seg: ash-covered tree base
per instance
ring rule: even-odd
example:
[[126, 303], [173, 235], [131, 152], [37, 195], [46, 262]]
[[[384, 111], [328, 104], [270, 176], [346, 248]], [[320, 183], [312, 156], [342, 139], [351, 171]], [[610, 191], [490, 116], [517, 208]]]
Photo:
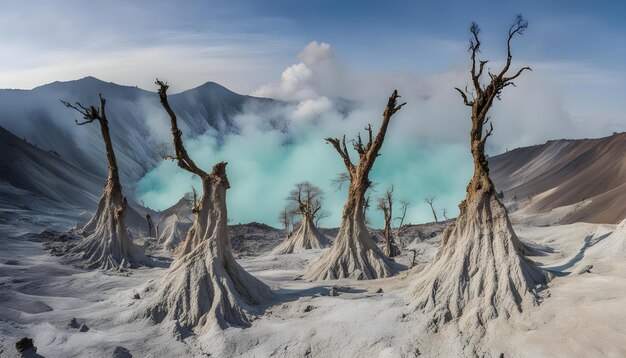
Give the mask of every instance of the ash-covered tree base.
[[84, 232], [93, 227], [93, 232], [79, 244], [70, 250], [73, 263], [78, 266], [93, 269], [114, 270], [147, 265], [151, 262], [145, 255], [141, 248], [133, 244], [128, 235], [125, 220], [126, 199], [122, 197], [121, 190], [115, 190], [113, 185], [106, 185], [97, 212], [85, 227]]
[[114, 270], [123, 270], [127, 268], [133, 268], [150, 265], [150, 261], [144, 253], [142, 249], [131, 242], [125, 245], [118, 237], [111, 237], [108, 233], [96, 232], [89, 236], [81, 243], [73, 248], [69, 253], [77, 258], [73, 262], [77, 266], [91, 269]]
[[309, 267], [303, 277], [304, 279], [312, 281], [349, 278], [359, 280], [389, 277], [396, 273], [397, 269], [397, 264], [388, 259], [380, 249], [371, 239], [365, 231], [354, 237], [349, 237], [345, 227], [339, 233], [334, 245]]
[[304, 219], [296, 232], [284, 241], [270, 253], [274, 255], [296, 253], [306, 250], [315, 249], [320, 249], [328, 246], [329, 241], [315, 226], [311, 219]]
[[176, 250], [177, 257], [159, 282], [148, 308], [147, 315], [157, 322], [168, 320], [177, 321], [181, 326], [198, 331], [203, 331], [213, 327], [248, 326], [255, 311], [261, 309], [260, 305], [269, 301], [273, 295], [269, 287], [245, 271], [235, 260], [232, 254], [228, 237], [228, 221], [226, 201], [226, 192], [230, 187], [226, 172], [226, 162], [217, 163], [209, 174], [199, 168], [189, 156], [183, 144], [182, 133], [178, 128], [177, 119], [167, 100], [167, 84], [157, 80], [161, 103], [170, 117], [177, 164], [183, 169], [200, 177], [202, 181], [202, 194], [198, 202], [191, 207], [194, 215], [193, 227], [188, 231], [186, 239]]
[[471, 330], [482, 326], [489, 320], [498, 317], [508, 318], [523, 311], [527, 307], [540, 303], [535, 286], [547, 282], [549, 275], [521, 254], [521, 244], [513, 230], [504, 207], [498, 200], [492, 190], [491, 194], [473, 196], [474, 200], [466, 203], [455, 223], [445, 230], [441, 247], [435, 258], [418, 276], [412, 287], [413, 301], [417, 308], [432, 316], [431, 328], [436, 330], [449, 321], [456, 320], [462, 329]]
[[155, 295], [158, 301], [148, 310], [148, 314], [154, 321], [159, 322], [166, 320], [177, 320], [182, 326], [201, 331], [217, 325], [222, 328], [230, 326], [248, 327], [252, 318], [259, 309], [258, 305], [269, 302], [272, 295], [269, 287], [248, 273], [237, 264], [232, 256], [228, 258], [220, 257], [214, 252], [207, 257], [207, 252], [211, 250], [212, 241], [206, 241], [196, 247], [189, 253], [176, 260], [165, 276], [161, 280]]
[[100, 106], [85, 106], [77, 102], [75, 105], [65, 101], [61, 101], [65, 106], [78, 112], [83, 116], [84, 121], [80, 122], [76, 121], [77, 125], [84, 125], [96, 121], [100, 124], [100, 128], [104, 143], [108, 167], [108, 173], [103, 192], [96, 213], [82, 230], [91, 233], [86, 239], [70, 251], [73, 263], [83, 267], [94, 269], [98, 268], [106, 270], [119, 269], [150, 263], [143, 251], [132, 243], [128, 235], [125, 219], [125, 213], [127, 206], [127, 199], [123, 196], [116, 159], [108, 125], [108, 121], [105, 109], [106, 101], [100, 94]]

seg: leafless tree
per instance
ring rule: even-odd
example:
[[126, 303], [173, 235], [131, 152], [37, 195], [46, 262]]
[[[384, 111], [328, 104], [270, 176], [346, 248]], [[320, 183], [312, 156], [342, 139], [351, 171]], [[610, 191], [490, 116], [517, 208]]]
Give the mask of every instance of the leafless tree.
[[148, 230], [147, 231], [149, 237], [153, 237], [153, 232], [154, 224], [152, 220], [151, 216], [148, 212], [146, 215], [147, 227]]
[[430, 206], [432, 213], [434, 217], [435, 223], [438, 223], [438, 218], [433, 204], [436, 199], [436, 197], [434, 196], [429, 196], [424, 198], [424, 201]]
[[278, 218], [280, 223], [282, 224], [285, 232], [285, 238], [288, 239], [291, 235], [291, 231], [290, 227], [292, 227], [293, 221], [294, 212], [289, 207], [285, 207], [280, 213]]
[[315, 226], [318, 227], [319, 227], [319, 222], [322, 220], [331, 216], [331, 214], [329, 211], [323, 210], [319, 212], [315, 220]]
[[108, 176], [99, 203], [96, 213], [84, 227], [84, 231], [90, 233], [88, 237], [72, 249], [72, 253], [80, 256], [80, 265], [90, 268], [98, 268], [106, 270], [118, 269], [122, 266], [146, 264], [148, 260], [141, 249], [133, 244], [128, 235], [125, 217], [127, 206], [127, 199], [123, 196], [118, 167], [112, 142], [105, 108], [106, 104], [105, 98], [100, 94], [100, 106], [85, 106], [77, 102], [73, 104], [66, 101], [61, 101], [66, 107], [74, 110], [81, 114], [84, 120], [80, 121], [76, 120], [76, 124], [80, 126], [95, 122], [99, 124], [101, 133], [105, 146], [106, 157], [108, 164]]
[[350, 179], [349, 175], [345, 172], [342, 172], [337, 174], [337, 175], [334, 179], [330, 179], [333, 186], [337, 191], [341, 190], [344, 184], [349, 183]]
[[406, 200], [402, 200], [399, 202], [400, 206], [400, 215], [394, 219], [400, 221], [398, 226], [397, 228], [398, 232], [403, 226], [404, 222], [409, 205], [410, 207], [410, 202]]
[[383, 237], [385, 240], [385, 255], [391, 258], [399, 255], [399, 250], [394, 242], [392, 222], [393, 210], [393, 185], [388, 189], [387, 189], [384, 195], [378, 199], [377, 209], [383, 213], [384, 217]]
[[366, 226], [364, 210], [365, 198], [365, 193], [371, 185], [369, 174], [382, 146], [391, 119], [402, 107], [406, 103], [398, 104], [398, 94], [395, 90], [390, 97], [383, 115], [383, 120], [379, 131], [374, 135], [371, 125], [366, 126], [367, 136], [365, 142], [359, 134], [351, 144], [358, 155], [358, 162], [354, 163], [350, 155], [346, 139], [326, 138], [327, 142], [333, 146], [343, 161], [349, 178], [349, 188], [348, 197], [343, 212], [340, 228], [335, 243], [305, 272], [305, 278], [312, 280], [337, 279], [350, 277], [360, 279], [371, 279], [391, 276], [394, 272], [391, 262], [378, 247], [371, 238]]
[[232, 254], [228, 237], [228, 224], [226, 205], [226, 192], [230, 187], [226, 172], [226, 162], [220, 162], [214, 165], [211, 172], [206, 172], [197, 166], [184, 147], [181, 131], [178, 126], [176, 114], [170, 106], [167, 96], [168, 84], [157, 80], [159, 98], [162, 106], [169, 116], [173, 138], [174, 153], [171, 157], [182, 169], [199, 176], [202, 182], [202, 194], [193, 207], [194, 221], [184, 242], [180, 244], [177, 250], [177, 256], [154, 290], [155, 300], [147, 311], [150, 317], [158, 322], [168, 319], [177, 321], [181, 325], [195, 330], [205, 331], [214, 326], [224, 328], [228, 326], [248, 326], [256, 305], [267, 302], [271, 299], [272, 293], [269, 287], [243, 269], [236, 261]]
[[[500, 99], [503, 89], [514, 85], [513, 81], [530, 68], [525, 66], [509, 75], [512, 61], [511, 41], [514, 37], [523, 33], [529, 24], [520, 15], [509, 29], [506, 43], [507, 57], [501, 70], [494, 73], [486, 66], [489, 61], [476, 59], [482, 46], [479, 37], [480, 30], [476, 22], [470, 26], [471, 37], [469, 49], [471, 62], [470, 70], [472, 90], [456, 88], [465, 105], [471, 108], [470, 148], [474, 164], [474, 174], [467, 188], [466, 198], [459, 206], [460, 212], [455, 222], [444, 231], [440, 249], [435, 258], [420, 274], [413, 287], [417, 307], [431, 313], [433, 321], [438, 326], [452, 320], [458, 324], [460, 329], [471, 334], [480, 334], [476, 327], [484, 326], [486, 322], [499, 316], [510, 318], [526, 308], [539, 302], [534, 289], [536, 285], [547, 282], [549, 275], [523, 256], [524, 248], [513, 230], [504, 206], [499, 200], [489, 175], [488, 161], [485, 155], [485, 143], [494, 131], [488, 113], [495, 99]], [[486, 73], [489, 78], [484, 82], [481, 76]]]
[[289, 204], [285, 211], [292, 207], [291, 211], [302, 218], [301, 222], [298, 228], [291, 237], [289, 237], [282, 243], [272, 251], [272, 254], [282, 254], [298, 252], [305, 250], [322, 248], [328, 245], [328, 240], [319, 231], [314, 223], [315, 218], [319, 216], [322, 207], [323, 193], [321, 189], [309, 182], [305, 182], [297, 183], [295, 189], [290, 192], [287, 198]]
[[442, 215], [446, 221], [448, 220], [447, 213], [446, 209], [444, 207], [442, 210]]
[[423, 254], [425, 250], [423, 249], [412, 249], [408, 250], [411, 251], [413, 255], [412, 254], [411, 268], [415, 266], [416, 264], [416, 260], [417, 256]]

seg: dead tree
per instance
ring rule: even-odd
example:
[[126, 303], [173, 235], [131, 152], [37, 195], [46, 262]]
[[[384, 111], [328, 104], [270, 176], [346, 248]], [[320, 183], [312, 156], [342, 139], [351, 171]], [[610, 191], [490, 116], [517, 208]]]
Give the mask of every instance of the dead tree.
[[315, 226], [318, 227], [319, 227], [319, 222], [322, 220], [331, 216], [331, 213], [327, 211], [323, 210], [319, 212], [315, 219]]
[[400, 212], [401, 212], [400, 216], [396, 217], [395, 220], [400, 220], [400, 221], [397, 229], [398, 233], [403, 226], [404, 222], [409, 205], [410, 207], [410, 202], [406, 200], [401, 200], [400, 203]]
[[322, 205], [323, 194], [320, 188], [306, 181], [297, 184], [295, 189], [291, 191], [287, 199], [289, 203], [289, 207], [293, 208], [293, 212], [297, 213], [301, 218], [300, 224], [297, 230], [281, 244], [272, 251], [273, 255], [280, 254], [295, 253], [310, 249], [318, 249], [328, 246], [328, 241], [324, 235], [320, 233], [314, 223], [315, 218], [319, 215]]
[[436, 212], [434, 208], [434, 202], [436, 199], [436, 197], [434, 196], [427, 196], [429, 197], [425, 197], [424, 200], [430, 207], [434, 218], [435, 223], [438, 223], [438, 218]]
[[331, 181], [332, 185], [334, 186], [337, 191], [341, 190], [344, 184], [349, 183], [350, 179], [349, 175], [345, 172], [341, 172], [333, 179]]
[[413, 255], [412, 254], [411, 266], [409, 267], [413, 268], [416, 264], [416, 260], [417, 256], [423, 254], [425, 250], [423, 249], [409, 249], [410, 253], [411, 251]]
[[228, 237], [226, 198], [226, 192], [230, 187], [226, 172], [226, 162], [217, 163], [209, 174], [198, 167], [188, 154], [183, 144], [182, 133], [177, 124], [177, 118], [167, 99], [167, 84], [158, 80], [160, 102], [170, 118], [174, 149], [172, 160], [176, 161], [179, 167], [201, 178], [203, 192], [193, 208], [194, 222], [184, 242], [179, 246], [178, 255], [160, 281], [148, 311], [149, 316], [158, 323], [166, 319], [178, 321], [182, 326], [202, 331], [216, 325], [220, 327], [235, 326], [249, 326], [252, 313], [258, 312], [259, 305], [268, 301], [272, 295], [270, 288], [243, 269], [236, 261], [232, 254]]
[[442, 210], [442, 215], [445, 221], [446, 220], [447, 222], [448, 218], [447, 215], [447, 211], [444, 207]]
[[148, 212], [146, 215], [147, 227], [147, 233], [149, 237], [153, 237], [153, 232], [154, 224], [152, 220], [151, 216]]
[[[500, 98], [503, 88], [515, 85], [513, 81], [530, 67], [523, 67], [509, 76], [511, 64], [511, 42], [515, 35], [521, 35], [527, 27], [527, 22], [519, 16], [508, 32], [506, 62], [499, 72], [493, 73], [485, 67], [487, 62], [476, 58], [480, 51], [479, 28], [474, 22], [470, 29], [472, 36], [470, 47], [472, 90], [455, 89], [460, 93], [464, 104], [471, 108], [470, 147], [474, 163], [474, 174], [467, 188], [466, 199], [459, 204], [460, 212], [455, 222], [444, 231], [441, 246], [433, 261], [419, 274], [413, 287], [415, 305], [432, 317], [432, 327], [438, 327], [453, 319], [466, 334], [480, 334], [486, 322], [499, 316], [508, 318], [520, 312], [529, 305], [537, 304], [539, 300], [534, 287], [547, 281], [548, 275], [531, 261], [523, 256], [521, 243], [513, 230], [504, 206], [498, 199], [489, 174], [488, 162], [484, 153], [486, 140], [493, 134], [493, 127], [489, 121], [488, 112], [495, 100]], [[485, 85], [480, 78], [485, 72], [489, 78]], [[489, 129], [484, 131], [488, 123]]]
[[389, 123], [393, 115], [400, 110], [405, 103], [397, 104], [398, 94], [395, 90], [390, 97], [383, 115], [383, 120], [378, 133], [374, 136], [371, 126], [366, 127], [368, 137], [365, 143], [359, 135], [353, 143], [354, 150], [358, 153], [358, 160], [356, 164], [351, 160], [344, 135], [343, 140], [328, 137], [326, 141], [331, 144], [343, 160], [349, 179], [349, 189], [347, 201], [344, 206], [340, 228], [335, 241], [331, 248], [327, 251], [314, 263], [307, 270], [304, 277], [310, 280], [318, 280], [348, 278], [361, 279], [372, 279], [391, 276], [394, 272], [391, 262], [378, 247], [371, 238], [366, 226], [364, 208], [366, 192], [371, 185], [369, 174], [383, 144]]
[[65, 101], [61, 101], [65, 106], [78, 112], [82, 115], [84, 121], [75, 120], [78, 126], [98, 121], [105, 146], [105, 151], [108, 164], [108, 170], [107, 179], [95, 214], [83, 228], [84, 232], [89, 233], [88, 237], [70, 251], [80, 257], [78, 265], [93, 269], [98, 268], [106, 270], [117, 269], [138, 265], [147, 264], [148, 260], [141, 249], [133, 244], [129, 237], [125, 220], [127, 201], [122, 192], [118, 168], [110, 134], [105, 108], [106, 102], [105, 98], [100, 95], [100, 106], [85, 106], [80, 103], [71, 104]]
[[283, 226], [283, 228], [285, 232], [285, 240], [289, 239], [292, 233], [290, 229], [293, 221], [293, 215], [294, 215], [293, 211], [290, 207], [286, 206], [280, 213], [278, 217], [279, 221]]
[[393, 230], [392, 226], [393, 204], [393, 186], [386, 191], [384, 196], [379, 198], [378, 199], [377, 209], [383, 213], [384, 217], [383, 237], [385, 240], [385, 245], [384, 252], [387, 257], [391, 258], [399, 255], [400, 251], [394, 241]]

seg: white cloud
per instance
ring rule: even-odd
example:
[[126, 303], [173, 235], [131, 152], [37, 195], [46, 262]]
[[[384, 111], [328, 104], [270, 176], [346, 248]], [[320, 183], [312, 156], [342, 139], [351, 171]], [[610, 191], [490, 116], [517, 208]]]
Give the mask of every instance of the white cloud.
[[317, 99], [309, 99], [302, 101], [297, 104], [297, 108], [293, 112], [293, 116], [294, 120], [299, 121], [305, 121], [313, 119], [318, 117], [327, 112], [333, 110], [333, 105], [331, 101], [326, 97], [321, 97]]
[[312, 70], [304, 63], [299, 63], [291, 66], [284, 70], [281, 75], [281, 82], [278, 84], [268, 84], [261, 87], [252, 93], [253, 96], [266, 97], [282, 100], [291, 101], [300, 101], [318, 97], [317, 92], [313, 85], [315, 76]]
[[329, 65], [333, 65], [335, 60], [333, 48], [329, 44], [324, 42], [320, 43], [316, 41], [312, 41], [298, 54], [298, 58], [305, 64], [311, 66], [318, 66], [327, 64]]

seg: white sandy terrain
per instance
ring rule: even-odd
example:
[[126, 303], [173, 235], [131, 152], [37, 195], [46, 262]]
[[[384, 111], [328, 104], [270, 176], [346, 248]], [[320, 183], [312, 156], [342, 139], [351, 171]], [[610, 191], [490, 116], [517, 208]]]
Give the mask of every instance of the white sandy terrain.
[[[145, 268], [132, 271], [128, 276], [81, 270], [60, 264], [58, 258], [48, 255], [42, 244], [9, 237], [15, 233], [4, 229], [0, 241], [0, 357], [15, 357], [14, 343], [24, 335], [33, 338], [39, 354], [45, 357], [110, 357], [127, 351], [135, 357], [189, 356], [236, 357], [355, 357], [479, 356], [506, 357], [626, 357], [626, 281], [626, 259], [620, 256], [595, 257], [587, 252], [600, 249], [616, 226], [577, 223], [572, 225], [550, 226], [515, 225], [515, 229], [521, 240], [543, 254], [532, 258], [555, 273], [555, 277], [542, 293], [543, 303], [523, 313], [523, 320], [513, 322], [500, 319], [490, 322], [482, 341], [467, 342], [453, 323], [439, 332], [428, 332], [426, 317], [412, 309], [406, 288], [411, 280], [419, 275], [420, 265], [391, 278], [367, 281], [342, 280], [310, 283], [298, 279], [308, 264], [327, 249], [311, 250], [296, 254], [239, 259], [245, 269], [268, 284], [276, 293], [276, 299], [265, 308], [265, 313], [252, 322], [252, 327], [210, 331], [200, 336], [176, 330], [172, 321], [156, 325], [144, 318], [141, 310], [144, 287], [163, 273], [165, 268]], [[418, 262], [426, 261], [435, 254], [439, 237], [413, 244], [425, 249]], [[73, 317], [90, 329], [85, 332], [67, 326]], [[400, 262], [409, 263], [412, 253], [404, 249]], [[601, 270], [591, 269], [584, 273], [578, 271], [596, 263], [600, 264]]]

